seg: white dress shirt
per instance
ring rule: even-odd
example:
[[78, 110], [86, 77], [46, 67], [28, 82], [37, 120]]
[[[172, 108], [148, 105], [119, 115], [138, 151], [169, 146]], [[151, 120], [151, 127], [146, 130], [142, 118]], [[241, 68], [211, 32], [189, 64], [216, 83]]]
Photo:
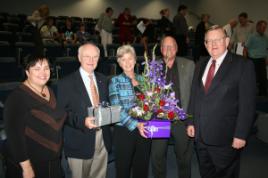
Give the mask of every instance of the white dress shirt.
[[[88, 94], [90, 98], [91, 103], [93, 103], [92, 94], [91, 95], [90, 84], [90, 80], [89, 75], [91, 75], [87, 72], [81, 67], [80, 66], [79, 71], [80, 73], [84, 84], [86, 88]], [[93, 79], [98, 93], [99, 95], [98, 86], [96, 80], [95, 74], [93, 72], [92, 76], [93, 74]]]
[[[219, 58], [215, 59], [216, 62], [215, 67], [215, 71], [214, 76], [215, 76], [217, 72], [225, 57], [228, 51], [226, 50], [223, 55], [222, 54]], [[208, 72], [213, 60], [215, 60], [211, 58], [213, 57], [211, 57], [209, 61], [210, 62], [208, 62], [203, 75], [202, 80], [204, 86], [205, 84]]]

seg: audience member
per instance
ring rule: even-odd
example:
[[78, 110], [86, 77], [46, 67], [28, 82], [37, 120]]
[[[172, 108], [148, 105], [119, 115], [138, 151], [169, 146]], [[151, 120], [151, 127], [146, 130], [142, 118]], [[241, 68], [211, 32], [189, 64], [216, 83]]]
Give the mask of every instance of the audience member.
[[165, 36], [170, 36], [174, 33], [172, 32], [173, 28], [173, 25], [169, 18], [170, 14], [170, 11], [167, 7], [166, 9], [162, 9], [160, 12], [161, 18], [159, 22], [160, 34], [160, 36], [161, 38]]
[[189, 43], [188, 34], [188, 27], [187, 22], [185, 17], [187, 13], [188, 7], [184, 5], [180, 5], [178, 8], [177, 14], [174, 18], [173, 20], [174, 30], [174, 35], [177, 43], [180, 48], [179, 52], [178, 50], [178, 55], [181, 56], [186, 56], [187, 54], [187, 43]]
[[76, 39], [76, 32], [72, 25], [72, 22], [70, 18], [67, 18], [65, 23], [65, 27], [63, 28], [61, 33], [64, 46], [65, 45], [73, 45], [75, 44], [77, 40]]
[[59, 109], [53, 91], [46, 85], [50, 77], [50, 68], [48, 59], [42, 56], [31, 55], [25, 63], [26, 80], [17, 87], [9, 96], [5, 104], [4, 113], [5, 129], [7, 136], [7, 142], [6, 147], [7, 153], [6, 160], [7, 172], [6, 176], [9, 178], [32, 178], [36, 177], [41, 178], [46, 178], [50, 177], [57, 178], [62, 178], [60, 156], [61, 156], [62, 138], [62, 129], [66, 115], [65, 111]]
[[78, 44], [84, 44], [89, 41], [90, 34], [86, 31], [86, 27], [84, 23], [81, 23], [79, 27], [79, 29], [76, 33], [76, 39]]
[[131, 12], [129, 8], [125, 8], [123, 12], [118, 16], [117, 22], [119, 26], [119, 39], [121, 44], [128, 44], [133, 42], [134, 38], [132, 31], [132, 27], [134, 24], [133, 25], [134, 20], [132, 16], [131, 17]]
[[127, 178], [131, 177], [136, 178], [147, 178], [148, 176], [149, 163], [151, 140], [146, 138], [145, 133], [144, 123], [137, 120], [133, 118], [128, 114], [128, 110], [133, 107], [136, 97], [135, 93], [139, 92], [138, 87], [139, 84], [142, 80], [142, 76], [135, 74], [134, 69], [136, 61], [136, 55], [133, 47], [129, 45], [124, 45], [119, 47], [117, 51], [117, 60], [120, 66], [123, 70], [123, 73], [117, 76], [115, 76], [111, 79], [109, 87], [109, 94], [111, 105], [121, 105], [122, 107], [120, 115], [120, 123], [114, 126], [114, 132], [115, 158], [116, 178]]
[[114, 27], [113, 22], [112, 16], [113, 14], [113, 9], [111, 7], [107, 7], [109, 8], [106, 8], [105, 12], [100, 15], [97, 25], [98, 25], [98, 29], [100, 29], [101, 42], [103, 46], [105, 51], [105, 55], [107, 56], [107, 44], [112, 44], [113, 40], [112, 39], [112, 32]]
[[49, 15], [49, 9], [48, 5], [44, 4], [42, 4], [39, 8], [32, 13], [32, 15], [27, 17], [27, 20], [32, 23], [33, 26], [37, 27], [37, 29], [40, 29], [44, 24], [46, 20], [46, 19]]
[[255, 114], [255, 78], [254, 67], [251, 61], [247, 60], [240, 56], [228, 52], [227, 48], [229, 44], [229, 39], [226, 35], [224, 29], [217, 25], [213, 25], [205, 34], [205, 45], [211, 57], [201, 60], [197, 63], [193, 80], [189, 108], [189, 114], [193, 116], [193, 120], [188, 120], [187, 132], [190, 137], [195, 137], [195, 143], [199, 164], [199, 168], [202, 178], [217, 178], [221, 177], [228, 178], [239, 178], [239, 173], [240, 151], [245, 147], [247, 138], [249, 134]]
[[224, 27], [223, 25], [223, 28], [225, 31], [228, 37], [231, 38], [235, 27], [236, 27], [237, 23], [237, 20], [235, 19], [231, 19], [228, 24], [227, 23]]
[[[168, 36], [163, 38], [161, 42], [161, 50], [162, 56], [167, 68], [167, 81], [173, 83], [172, 87], [175, 92], [176, 99], [179, 99], [181, 107], [185, 110], [187, 110], [190, 97], [191, 84], [195, 67], [194, 62], [188, 59], [180, 57], [176, 57], [176, 55], [178, 48], [177, 44], [174, 38]], [[176, 156], [178, 175], [179, 178], [191, 178], [191, 158], [193, 150], [193, 146], [192, 142], [186, 133], [186, 128], [184, 122], [172, 122], [171, 127], [171, 135], [174, 141], [174, 151]], [[168, 139], [152, 139], [152, 168], [153, 174], [155, 178], [166, 178], [166, 167], [168, 143]]]
[[199, 60], [200, 56], [208, 56], [208, 54], [204, 44], [205, 33], [209, 27], [209, 21], [210, 15], [208, 14], [202, 14], [201, 18], [201, 22], [197, 25], [195, 35], [195, 51], [194, 56], [195, 54], [194, 60], [195, 62]]
[[46, 25], [45, 24], [42, 28], [41, 26], [40, 32], [40, 36], [41, 34], [42, 40], [44, 45], [51, 44], [59, 44], [58, 39], [59, 41], [60, 35], [58, 32], [58, 31], [57, 27], [54, 24], [54, 18], [52, 17], [48, 17]]
[[32, 32], [35, 45], [36, 51], [41, 54], [42, 54], [43, 50], [43, 46], [42, 39], [40, 34], [40, 30], [41, 28], [44, 24], [46, 20], [46, 19], [49, 15], [49, 9], [48, 5], [44, 4], [43, 3], [36, 11], [35, 9], [31, 16], [28, 16], [27, 19], [32, 25], [30, 29], [31, 33]]
[[267, 22], [263, 20], [261, 20], [257, 22], [256, 27], [256, 31], [255, 33], [250, 35], [245, 44], [245, 51], [244, 55], [252, 60], [255, 66], [256, 76], [256, 80], [258, 84], [259, 94], [261, 96], [267, 96], [267, 77], [266, 64], [267, 56], [268, 42], [268, 38], [265, 32], [267, 28]]
[[230, 49], [233, 49], [235, 52], [236, 50], [237, 43], [241, 43], [243, 47], [246, 40], [247, 40], [248, 36], [254, 32], [254, 24], [250, 22], [249, 22], [248, 18], [248, 14], [244, 12], [243, 12], [239, 14], [238, 19], [239, 23], [235, 28], [233, 34], [231, 38], [230, 45]]
[[78, 70], [58, 82], [58, 105], [66, 111], [68, 115], [64, 130], [64, 150], [73, 178], [105, 178], [106, 174], [108, 159], [108, 153], [111, 145], [110, 130], [109, 126], [105, 126], [97, 128], [94, 122], [94, 118], [88, 116], [88, 107], [94, 106], [95, 107], [99, 105], [100, 103], [108, 101], [108, 82], [105, 76], [94, 71], [96, 69], [100, 55], [100, 51], [98, 47], [93, 44], [88, 43], [79, 47], [78, 52], [78, 58], [81, 66]]

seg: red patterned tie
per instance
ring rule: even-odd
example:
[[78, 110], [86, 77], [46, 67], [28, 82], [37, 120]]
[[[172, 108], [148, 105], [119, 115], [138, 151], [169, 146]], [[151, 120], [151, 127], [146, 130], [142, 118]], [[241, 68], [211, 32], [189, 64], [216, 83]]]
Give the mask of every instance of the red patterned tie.
[[93, 75], [91, 75], [89, 76], [90, 80], [90, 87], [92, 98], [92, 106], [97, 107], [99, 103], [99, 97], [96, 86], [94, 82]]
[[216, 61], [214, 60], [213, 59], [209, 69], [206, 79], [205, 86], [205, 92], [207, 93], [208, 90], [210, 86], [214, 76], [215, 71], [215, 67]]

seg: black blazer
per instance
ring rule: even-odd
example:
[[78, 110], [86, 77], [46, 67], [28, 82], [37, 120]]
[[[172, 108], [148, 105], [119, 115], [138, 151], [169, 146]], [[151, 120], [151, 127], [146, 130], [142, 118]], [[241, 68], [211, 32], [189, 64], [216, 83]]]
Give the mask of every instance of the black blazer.
[[[78, 70], [58, 82], [58, 102], [59, 106], [65, 110], [68, 114], [64, 128], [64, 146], [65, 156], [82, 159], [89, 159], [93, 157], [95, 146], [95, 134], [96, 130], [86, 128], [84, 121], [87, 116], [87, 108], [92, 105], [84, 84], [79, 70]], [[104, 101], [108, 102], [108, 82], [107, 78], [103, 75], [99, 73], [95, 72], [97, 82], [97, 86], [99, 91], [100, 97], [100, 102]], [[111, 139], [110, 128], [111, 127], [107, 126], [102, 127], [104, 141], [107, 151], [109, 151], [111, 146]]]
[[205, 143], [211, 145], [227, 145], [232, 143], [233, 137], [244, 139], [246, 139], [249, 133], [255, 114], [255, 104], [256, 88], [254, 67], [252, 62], [240, 56], [235, 55], [228, 52], [220, 67], [217, 72], [207, 93], [205, 93], [202, 78], [204, 71], [210, 58], [202, 60], [197, 64], [194, 76], [189, 107], [189, 114], [192, 114], [194, 118], [189, 124], [193, 124], [195, 127], [195, 134], [196, 139], [199, 139]]

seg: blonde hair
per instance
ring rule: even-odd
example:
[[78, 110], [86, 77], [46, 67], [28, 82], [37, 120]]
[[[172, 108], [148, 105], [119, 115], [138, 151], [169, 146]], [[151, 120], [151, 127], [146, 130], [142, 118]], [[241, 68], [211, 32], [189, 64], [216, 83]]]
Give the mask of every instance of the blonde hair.
[[136, 53], [134, 49], [131, 45], [124, 45], [120, 46], [117, 50], [117, 62], [121, 62], [120, 61], [124, 54], [128, 53], [132, 55], [133, 55], [133, 56], [136, 61]]

